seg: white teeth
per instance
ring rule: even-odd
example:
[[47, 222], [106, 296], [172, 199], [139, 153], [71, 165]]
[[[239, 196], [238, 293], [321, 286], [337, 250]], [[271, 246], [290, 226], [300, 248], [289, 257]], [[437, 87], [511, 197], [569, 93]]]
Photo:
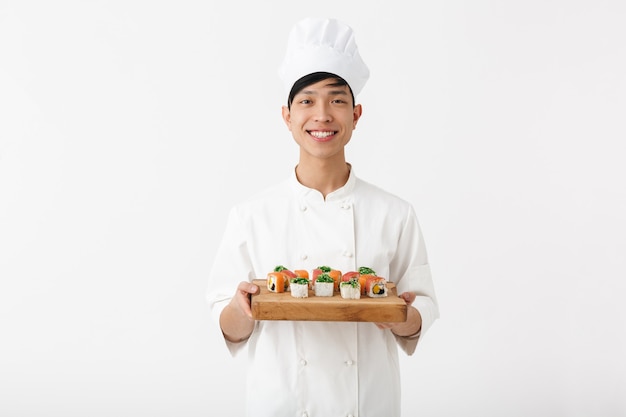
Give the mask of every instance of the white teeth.
[[310, 134], [315, 137], [318, 138], [325, 138], [334, 134], [336, 132], [332, 131], [311, 131]]

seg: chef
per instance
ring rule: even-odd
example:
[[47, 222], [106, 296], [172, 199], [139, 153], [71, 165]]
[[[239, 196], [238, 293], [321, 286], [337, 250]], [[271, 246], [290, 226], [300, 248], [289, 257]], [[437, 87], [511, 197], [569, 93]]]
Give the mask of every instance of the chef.
[[[346, 161], [345, 149], [362, 114], [362, 106], [354, 101], [369, 78], [369, 70], [360, 56], [352, 29], [338, 20], [307, 18], [297, 23], [290, 33], [285, 57], [279, 72], [289, 99], [281, 111], [285, 124], [299, 148], [299, 158], [284, 182], [269, 187], [232, 208], [210, 273], [207, 300], [220, 337], [233, 355], [245, 350], [248, 357], [247, 385], [245, 395], [248, 417], [329, 417], [333, 416], [392, 417], [400, 415], [401, 382], [398, 356], [400, 351], [412, 356], [418, 343], [439, 314], [424, 241], [415, 211], [410, 203], [356, 176], [356, 168]], [[265, 277], [278, 265], [311, 271], [322, 264], [347, 273], [365, 265], [395, 284], [400, 295], [408, 305], [407, 321], [396, 323], [323, 321], [255, 320], [251, 314], [250, 297], [260, 290], [251, 280]]]

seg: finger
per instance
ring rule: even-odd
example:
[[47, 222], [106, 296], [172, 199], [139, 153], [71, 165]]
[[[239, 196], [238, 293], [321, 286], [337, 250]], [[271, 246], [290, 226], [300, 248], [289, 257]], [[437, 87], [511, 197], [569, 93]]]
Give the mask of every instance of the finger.
[[238, 290], [246, 295], [249, 294], [257, 294], [260, 290], [260, 288], [256, 285], [252, 283], [248, 282], [241, 282], [238, 287]]
[[251, 304], [250, 295], [246, 293], [245, 296], [243, 293], [239, 293], [237, 297], [236, 304], [237, 302], [237, 307], [243, 314], [249, 318], [253, 318], [252, 312], [251, 309]]

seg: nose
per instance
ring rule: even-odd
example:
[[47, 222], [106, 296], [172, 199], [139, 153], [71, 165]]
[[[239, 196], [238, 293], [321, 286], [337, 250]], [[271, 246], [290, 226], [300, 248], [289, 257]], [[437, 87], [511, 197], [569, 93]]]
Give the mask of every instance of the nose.
[[319, 102], [316, 107], [315, 118], [314, 116], [315, 121], [320, 122], [329, 122], [333, 119], [332, 118], [329, 106], [329, 103]]

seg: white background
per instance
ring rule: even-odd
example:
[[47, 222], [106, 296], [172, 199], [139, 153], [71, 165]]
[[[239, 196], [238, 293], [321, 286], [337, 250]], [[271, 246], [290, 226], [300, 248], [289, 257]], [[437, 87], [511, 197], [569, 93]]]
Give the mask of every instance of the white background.
[[290, 28], [295, 21], [308, 15], [337, 17], [352, 25], [372, 78], [358, 99], [365, 111], [346, 153], [358, 175], [413, 202], [423, 227], [442, 314], [411, 358], [402, 357], [404, 415], [429, 417], [626, 416], [626, 284], [626, 176], [624, 143], [626, 139], [626, 3], [618, 0], [442, 1], [438, 2], [372, 1], [131, 1], [0, 1], [0, 416], [240, 416], [243, 411], [244, 358], [231, 358], [213, 334], [204, 298], [207, 276], [229, 207], [258, 188], [286, 178], [297, 160], [297, 149], [279, 115], [285, 96], [276, 73]]

